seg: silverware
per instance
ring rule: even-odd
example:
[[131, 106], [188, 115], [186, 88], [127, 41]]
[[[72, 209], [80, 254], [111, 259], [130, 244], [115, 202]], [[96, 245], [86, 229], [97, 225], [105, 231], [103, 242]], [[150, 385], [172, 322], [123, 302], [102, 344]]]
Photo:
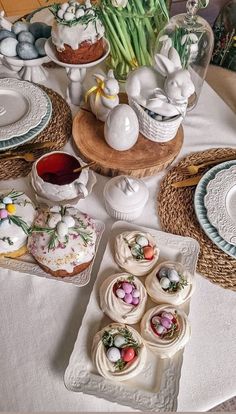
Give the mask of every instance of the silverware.
[[44, 142], [36, 143], [26, 144], [8, 151], [2, 152], [0, 152], [0, 158], [4, 158], [13, 155], [19, 155], [19, 151], [26, 151], [26, 152], [35, 150], [36, 149], [50, 148], [54, 147], [54, 143], [50, 142], [51, 141], [48, 141]]
[[200, 175], [199, 175], [183, 180], [172, 183], [171, 186], [175, 188], [181, 188], [186, 187], [193, 186], [197, 185], [201, 178], [202, 178], [203, 174], [202, 174]]
[[34, 162], [37, 158], [34, 154], [30, 153], [25, 153], [23, 154], [15, 154], [4, 157], [1, 157], [0, 160], [4, 160], [19, 159], [23, 159], [28, 162]]
[[232, 156], [231, 156], [220, 158], [218, 158], [213, 160], [207, 161], [203, 163], [199, 164], [194, 164], [186, 166], [182, 168], [181, 169], [182, 172], [185, 172], [191, 175], [197, 174], [201, 168], [211, 165], [216, 165], [222, 162], [227, 161], [235, 160], [236, 159], [236, 155]]

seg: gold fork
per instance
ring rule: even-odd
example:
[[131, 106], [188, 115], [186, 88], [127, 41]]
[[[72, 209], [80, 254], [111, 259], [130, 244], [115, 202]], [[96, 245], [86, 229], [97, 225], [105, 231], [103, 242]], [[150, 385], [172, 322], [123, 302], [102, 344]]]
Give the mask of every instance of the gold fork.
[[198, 173], [201, 168], [206, 167], [210, 165], [215, 165], [217, 164], [225, 161], [236, 160], [236, 155], [233, 155], [235, 156], [221, 158], [213, 160], [207, 161], [201, 164], [198, 164], [194, 165], [194, 164], [187, 166], [181, 168], [181, 171], [184, 172], [188, 173], [190, 175], [194, 175]]
[[0, 161], [3, 160], [20, 159], [23, 159], [28, 162], [34, 162], [36, 160], [36, 156], [34, 154], [30, 153], [26, 153], [22, 154], [12, 155], [0, 158]]

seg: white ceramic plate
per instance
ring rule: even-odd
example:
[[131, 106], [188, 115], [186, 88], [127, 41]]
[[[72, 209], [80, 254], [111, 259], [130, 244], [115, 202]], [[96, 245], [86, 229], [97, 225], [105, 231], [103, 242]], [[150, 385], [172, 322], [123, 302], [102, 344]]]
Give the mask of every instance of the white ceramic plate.
[[45, 116], [44, 116], [39, 124], [34, 128], [30, 129], [27, 133], [20, 136], [15, 136], [11, 138], [8, 140], [0, 141], [0, 151], [3, 151], [8, 150], [32, 140], [34, 138], [45, 129], [51, 119], [52, 111], [52, 106], [51, 101], [47, 94], [43, 91], [44, 94], [47, 101], [46, 112]]
[[236, 245], [236, 171], [236, 166], [234, 165], [229, 168], [226, 168], [216, 173], [215, 177], [209, 182], [206, 188], [206, 194], [204, 198], [204, 202], [207, 212], [207, 216], [211, 224], [217, 229], [220, 236], [230, 244]]
[[[94, 334], [112, 321], [106, 316], [105, 316], [99, 306], [99, 288], [104, 279], [113, 273], [116, 273], [120, 271], [113, 258], [113, 248], [115, 236], [124, 231], [133, 230], [148, 231], [156, 238], [160, 252], [160, 260], [168, 259], [181, 262], [194, 275], [199, 251], [199, 246], [197, 242], [191, 238], [178, 236], [120, 221], [114, 224], [111, 233], [110, 240], [106, 248], [97, 279], [94, 285], [88, 306], [81, 325], [75, 345], [66, 370], [64, 379], [66, 387], [71, 391], [82, 392], [104, 398], [111, 401], [137, 409], [147, 411], [175, 411], [177, 408], [177, 400], [182, 363], [183, 351], [179, 351], [173, 358], [161, 360], [149, 350], [146, 366], [140, 375], [128, 381], [122, 382], [109, 381], [99, 375], [92, 363], [91, 356], [91, 346]], [[189, 304], [185, 304], [182, 308], [187, 312]], [[135, 329], [139, 329], [138, 325], [134, 325]]]
[[31, 254], [26, 254], [20, 257], [15, 259], [9, 258], [0, 259], [0, 267], [24, 273], [28, 273], [28, 274], [55, 280], [66, 283], [71, 283], [76, 285], [80, 287], [84, 286], [89, 283], [94, 260], [95, 259], [99, 244], [105, 227], [104, 223], [100, 221], [95, 219], [96, 232], [97, 236], [96, 243], [96, 250], [94, 258], [88, 268], [74, 276], [62, 278], [53, 276], [48, 273], [44, 272], [35, 261]]
[[6, 141], [13, 137], [20, 136], [27, 133], [31, 129], [38, 125], [46, 114], [47, 110], [47, 98], [40, 88], [29, 82], [11, 78], [0, 79], [0, 141]]

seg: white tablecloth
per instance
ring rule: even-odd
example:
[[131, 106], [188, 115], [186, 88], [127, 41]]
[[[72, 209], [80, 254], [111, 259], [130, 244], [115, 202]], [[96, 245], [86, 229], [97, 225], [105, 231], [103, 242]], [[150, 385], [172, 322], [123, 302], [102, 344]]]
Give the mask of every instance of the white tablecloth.
[[[98, 181], [92, 194], [85, 200], [80, 202], [80, 209], [101, 220], [107, 225], [94, 266], [90, 283], [82, 289], [72, 285], [16, 272], [0, 269], [0, 411], [128, 411], [128, 408], [90, 396], [69, 392], [63, 384], [63, 375], [68, 362], [99, 266], [113, 221], [106, 213], [102, 197], [102, 191], [107, 178], [97, 175]], [[206, 411], [236, 394], [236, 371], [235, 367], [236, 355], [236, 294], [211, 283], [206, 279], [197, 274], [197, 288], [191, 302], [190, 318], [192, 327], [192, 337], [185, 349], [178, 401], [178, 411]], [[205, 84], [198, 105], [187, 117], [184, 124], [185, 141], [178, 159], [191, 152], [214, 147], [236, 146], [236, 117], [231, 111], [209, 86]], [[164, 172], [144, 180], [150, 191], [150, 198], [143, 214], [135, 223], [159, 229], [159, 222], [156, 213], [156, 196]], [[47, 85], [65, 96], [66, 78], [63, 69], [51, 69]], [[26, 178], [13, 181], [0, 182], [0, 188], [15, 188], [29, 191]], [[67, 143], [66, 148], [72, 151], [71, 145]], [[73, 107], [73, 114], [78, 109]]]

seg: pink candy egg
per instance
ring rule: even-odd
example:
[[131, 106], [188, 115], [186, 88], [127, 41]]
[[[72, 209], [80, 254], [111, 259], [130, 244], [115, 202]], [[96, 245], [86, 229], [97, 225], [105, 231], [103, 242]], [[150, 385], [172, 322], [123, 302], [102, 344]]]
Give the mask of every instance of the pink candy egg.
[[168, 318], [162, 317], [161, 320], [161, 325], [168, 329], [171, 327], [172, 323]]
[[0, 219], [4, 219], [8, 217], [8, 213], [7, 210], [3, 209], [1, 210], [0, 211]]
[[131, 304], [133, 300], [133, 298], [131, 294], [130, 293], [126, 293], [124, 299], [124, 300], [127, 304]]
[[139, 298], [140, 296], [140, 291], [136, 289], [134, 289], [132, 293], [133, 298]]
[[125, 296], [125, 291], [124, 290], [119, 288], [120, 289], [115, 290], [117, 291], [115, 292], [117, 297], [123, 299]]
[[153, 325], [160, 324], [161, 318], [158, 316], [153, 316], [151, 321], [153, 322], [151, 323], [155, 324]]
[[132, 302], [133, 305], [138, 305], [139, 303], [139, 298], [137, 297], [133, 297]]
[[126, 282], [122, 283], [122, 288], [126, 294], [130, 294], [132, 292], [133, 288], [132, 284], [128, 283], [129, 282]]
[[173, 317], [173, 315], [171, 313], [167, 312], [163, 312], [161, 316], [164, 318], [167, 318], [172, 321]]

